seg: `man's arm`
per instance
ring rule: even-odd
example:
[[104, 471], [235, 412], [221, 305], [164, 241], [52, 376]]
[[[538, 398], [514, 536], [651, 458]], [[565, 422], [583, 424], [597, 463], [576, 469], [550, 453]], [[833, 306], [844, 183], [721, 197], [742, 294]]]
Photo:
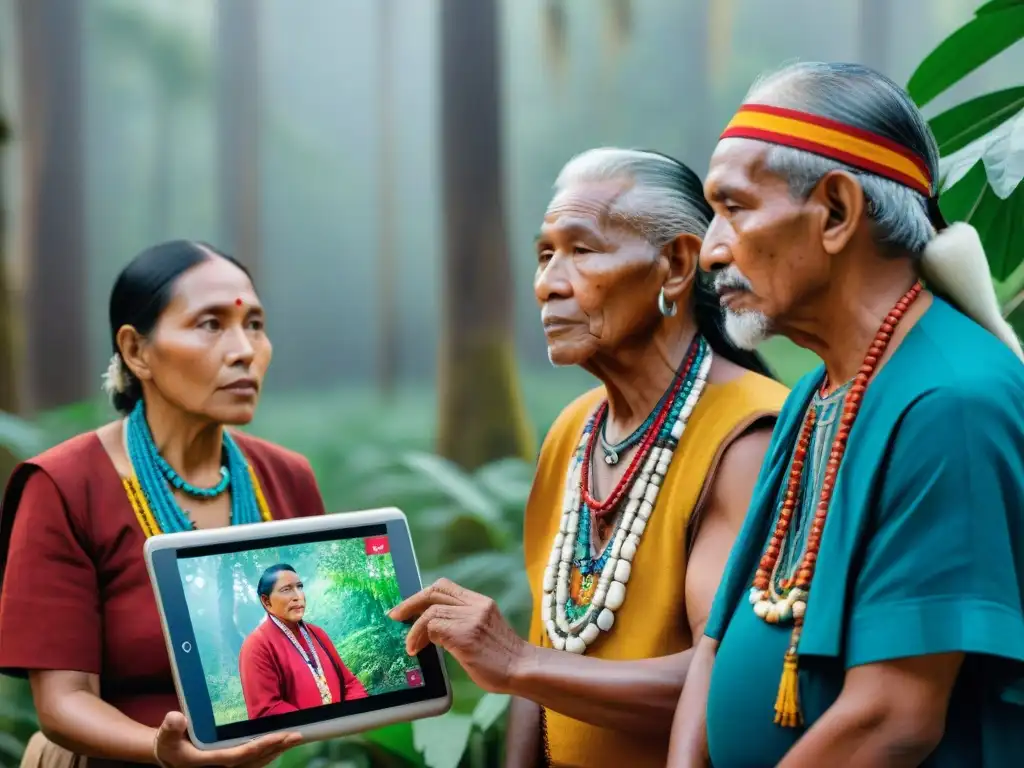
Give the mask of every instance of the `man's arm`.
[[[572, 718], [598, 726], [664, 737], [670, 730], [693, 649], [669, 656], [633, 661], [613, 661], [581, 656], [531, 645], [518, 638], [499, 613], [493, 601], [448, 582], [440, 582], [406, 601], [391, 613], [397, 621], [420, 616], [408, 634], [408, 650], [415, 654], [430, 640], [449, 650], [475, 681], [485, 689], [519, 696]], [[699, 638], [733, 541], [746, 512], [752, 489], [770, 437], [767, 430], [756, 430], [735, 440], [722, 457], [687, 570], [686, 598], [690, 625]]]
[[809, 768], [826, 765], [843, 765], [849, 768], [914, 768], [922, 763], [939, 743], [943, 736], [949, 700], [964, 657], [961, 652], [917, 657], [866, 665], [848, 670], [840, 697], [799, 741], [780, 763], [779, 768]]
[[702, 635], [731, 550], [746, 516], [757, 478], [771, 439], [771, 429], [762, 428], [750, 432], [736, 440], [725, 453], [713, 483], [702, 523], [698, 529], [687, 570], [686, 595], [687, 612], [693, 634], [695, 649], [685, 687], [679, 700], [672, 726], [669, 767], [695, 767], [708, 765], [705, 713], [712, 669], [718, 642]]

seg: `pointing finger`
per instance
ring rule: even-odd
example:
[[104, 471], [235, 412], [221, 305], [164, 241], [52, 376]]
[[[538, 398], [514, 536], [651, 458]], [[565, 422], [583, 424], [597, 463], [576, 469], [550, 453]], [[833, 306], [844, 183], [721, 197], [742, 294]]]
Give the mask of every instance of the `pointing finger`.
[[430, 607], [434, 605], [444, 605], [453, 606], [463, 604], [448, 586], [451, 582], [441, 580], [434, 584], [409, 597], [389, 612], [389, 617], [397, 621], [407, 621], [422, 614]]

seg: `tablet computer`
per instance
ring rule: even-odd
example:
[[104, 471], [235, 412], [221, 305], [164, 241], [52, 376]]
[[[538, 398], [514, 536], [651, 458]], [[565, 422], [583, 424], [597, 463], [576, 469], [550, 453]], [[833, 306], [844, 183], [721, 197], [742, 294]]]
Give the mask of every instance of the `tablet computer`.
[[386, 612], [422, 587], [407, 521], [400, 509], [386, 508], [163, 535], [148, 539], [144, 549], [180, 702], [192, 741], [201, 749], [227, 748], [271, 732], [300, 732], [307, 742], [332, 738], [394, 723], [444, 714], [451, 706], [451, 689], [440, 648], [430, 645], [415, 657], [408, 656], [404, 645], [409, 626], [390, 619]]

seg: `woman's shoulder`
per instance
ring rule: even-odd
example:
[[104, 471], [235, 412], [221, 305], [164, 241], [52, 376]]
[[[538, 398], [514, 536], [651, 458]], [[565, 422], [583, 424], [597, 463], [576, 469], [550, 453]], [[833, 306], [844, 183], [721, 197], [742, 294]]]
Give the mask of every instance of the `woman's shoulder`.
[[99, 430], [90, 430], [67, 439], [26, 460], [23, 464], [43, 469], [50, 474], [76, 473], [81, 474], [90, 472], [90, 468], [94, 469], [97, 459], [106, 456], [99, 434]]
[[243, 432], [232, 430], [232, 435], [242, 452], [255, 470], [274, 517], [289, 517], [325, 514], [324, 502], [321, 496], [316, 476], [308, 459], [297, 452], [266, 440]]
[[110, 462], [97, 431], [92, 430], [71, 437], [18, 464], [8, 479], [3, 500], [0, 506], [13, 505], [21, 490], [32, 476], [41, 474], [67, 498], [81, 495], [89, 484], [95, 482], [97, 477], [102, 478], [115, 475], [101, 471], [102, 461]]
[[791, 390], [780, 382], [759, 373], [751, 371], [745, 371], [729, 381], [716, 385], [714, 400], [722, 403], [723, 407], [736, 412], [753, 411], [779, 414]]
[[263, 464], [271, 468], [292, 471], [307, 471], [312, 472], [310, 462], [302, 454], [270, 441], [245, 432], [230, 430], [231, 434], [243, 452], [251, 461]]

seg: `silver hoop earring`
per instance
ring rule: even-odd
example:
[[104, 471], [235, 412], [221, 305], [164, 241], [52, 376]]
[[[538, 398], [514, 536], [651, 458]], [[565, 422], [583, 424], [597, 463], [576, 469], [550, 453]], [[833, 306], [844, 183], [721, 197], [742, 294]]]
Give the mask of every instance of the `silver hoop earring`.
[[664, 288], [662, 288], [658, 297], [658, 306], [659, 310], [664, 317], [671, 317], [675, 315], [677, 311], [677, 306], [675, 302], [668, 301], [665, 296]]

